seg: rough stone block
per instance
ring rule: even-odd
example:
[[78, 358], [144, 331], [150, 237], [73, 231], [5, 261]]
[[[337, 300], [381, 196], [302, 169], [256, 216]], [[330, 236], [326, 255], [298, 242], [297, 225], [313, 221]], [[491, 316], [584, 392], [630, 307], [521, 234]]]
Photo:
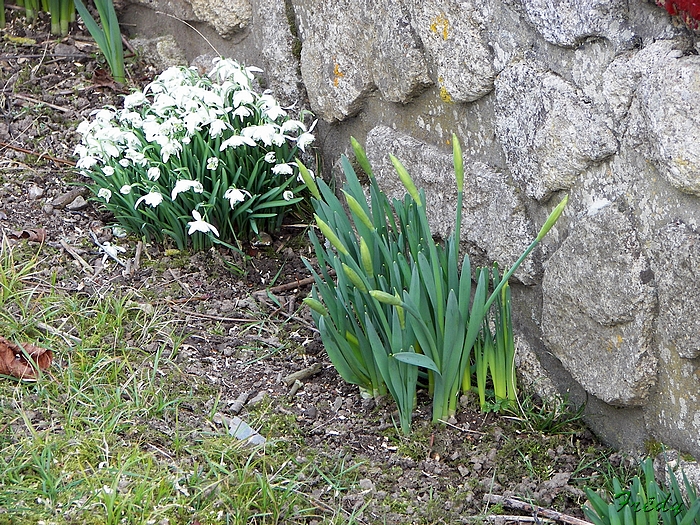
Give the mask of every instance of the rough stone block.
[[690, 284], [700, 282], [700, 234], [683, 223], [671, 223], [657, 232], [652, 239], [652, 265], [658, 289], [659, 315], [658, 329], [660, 346], [676, 351], [683, 358], [693, 359], [700, 356], [700, 304], [697, 287]]
[[[489, 265], [496, 261], [501, 268], [508, 268], [513, 264], [535, 236], [536, 232], [515, 189], [511, 186], [503, 175], [487, 165], [466, 159], [464, 163], [465, 169], [463, 213], [462, 220], [462, 241], [467, 243], [467, 249], [474, 260], [472, 264]], [[400, 134], [385, 126], [377, 126], [367, 136], [367, 154], [382, 189], [392, 198], [402, 199], [406, 193], [388, 157], [390, 153], [397, 157], [410, 173], [417, 186], [426, 190], [426, 208], [433, 233], [443, 238], [447, 237], [454, 227], [457, 190], [455, 180], [452, 154], [421, 142], [407, 135]], [[535, 283], [540, 272], [540, 265], [537, 258], [530, 256], [513, 275], [517, 280], [528, 285]]]
[[575, 225], [569, 236], [546, 263], [542, 286], [543, 294], [542, 330], [549, 349], [580, 384], [589, 392], [608, 404], [620, 406], [638, 406], [642, 404], [655, 380], [657, 368], [653, 337], [657, 304], [649, 265], [641, 250], [631, 218], [616, 205], [610, 205], [584, 217]]
[[601, 161], [617, 152], [617, 141], [601, 115], [596, 114], [591, 105], [573, 85], [551, 71], [547, 71], [528, 63], [517, 63], [508, 67], [500, 74], [495, 83], [496, 102], [495, 107], [496, 133], [506, 155], [506, 159], [516, 181], [521, 185], [528, 195], [538, 200], [546, 201], [554, 191], [570, 188], [585, 169], [593, 163]]
[[311, 106], [320, 118], [329, 121], [340, 121], [356, 115], [361, 109], [367, 96], [378, 89], [388, 101], [405, 103], [431, 83], [421, 44], [407, 18], [407, 11], [401, 0], [385, 0], [375, 3], [368, 0], [345, 0], [333, 3], [311, 0], [297, 7], [300, 34], [303, 44], [301, 56], [301, 70]]
[[519, 0], [526, 14], [529, 21], [543, 37], [547, 41], [556, 45], [567, 47], [574, 47], [589, 37], [604, 37], [612, 41], [620, 48], [626, 48], [631, 46], [634, 39], [634, 35], [627, 20], [627, 0], [562, 0], [555, 2], [548, 0]]
[[493, 67], [493, 55], [483, 36], [479, 13], [474, 2], [429, 0], [413, 3], [412, 9], [414, 24], [429, 57], [431, 68], [440, 88], [441, 98], [448, 102], [470, 102], [478, 99], [492, 91], [495, 74]]
[[700, 56], [683, 56], [680, 49], [666, 55], [665, 61], [643, 78], [638, 90], [641, 105], [648, 127], [654, 160], [673, 186], [684, 192], [695, 195], [700, 195]]

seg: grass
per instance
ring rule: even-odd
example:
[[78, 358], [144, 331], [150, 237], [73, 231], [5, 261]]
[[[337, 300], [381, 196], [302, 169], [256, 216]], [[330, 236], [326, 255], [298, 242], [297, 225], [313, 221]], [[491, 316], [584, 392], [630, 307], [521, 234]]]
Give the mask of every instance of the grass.
[[[11, 340], [26, 341], [54, 350], [55, 363], [50, 370], [33, 383], [4, 378], [0, 383], [0, 524], [39, 523], [123, 524], [188, 523], [303, 523], [322, 517], [325, 523], [347, 522], [348, 516], [311, 497], [306, 478], [341, 494], [351, 478], [352, 467], [341, 464], [325, 471], [310, 459], [305, 463], [295, 460], [288, 440], [269, 440], [264, 449], [249, 447], [208, 422], [216, 406], [208, 411], [214, 392], [198, 386], [180, 370], [175, 360], [182, 337], [162, 312], [142, 307], [132, 296], [66, 294], [53, 286], [52, 279], [38, 272], [38, 256], [16, 253], [4, 243], [0, 255], [0, 333]], [[271, 435], [291, 435], [293, 422], [273, 417], [265, 406], [252, 415], [251, 425], [264, 426]], [[45, 335], [37, 329], [42, 323], [54, 327], [56, 335]]]

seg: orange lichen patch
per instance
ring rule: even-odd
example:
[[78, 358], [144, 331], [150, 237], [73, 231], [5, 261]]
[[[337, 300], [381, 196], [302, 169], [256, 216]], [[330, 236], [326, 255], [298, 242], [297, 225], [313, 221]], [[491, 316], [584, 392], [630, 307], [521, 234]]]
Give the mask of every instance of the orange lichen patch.
[[441, 14], [434, 18], [430, 25], [430, 31], [434, 33], [442, 36], [443, 40], [447, 40], [448, 36], [449, 25], [449, 21], [442, 12]]
[[339, 79], [345, 76], [345, 74], [341, 71], [338, 63], [334, 61], [334, 65], [333, 76], [334, 74], [333, 83], [334, 87], [338, 87]]
[[439, 95], [443, 102], [448, 103], [452, 103], [453, 99], [446, 87], [442, 84], [444, 80], [441, 76], [440, 78], [439, 76], [438, 81], [440, 84], [440, 90]]

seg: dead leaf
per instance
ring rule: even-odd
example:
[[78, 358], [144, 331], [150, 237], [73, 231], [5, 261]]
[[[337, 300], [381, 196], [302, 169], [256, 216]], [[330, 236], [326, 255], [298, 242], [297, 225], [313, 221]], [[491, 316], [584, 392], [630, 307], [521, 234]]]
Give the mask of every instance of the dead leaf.
[[10, 238], [19, 240], [21, 239], [25, 239], [29, 242], [36, 242], [41, 243], [45, 242], [47, 236], [47, 232], [45, 228], [39, 228], [37, 229], [31, 229], [14, 231], [9, 233]]
[[14, 343], [0, 336], [0, 374], [5, 375], [9, 375], [20, 379], [33, 380], [37, 378], [38, 370], [44, 370], [48, 369], [52, 361], [52, 354], [51, 350], [46, 349], [35, 346], [29, 343], [23, 343], [21, 347]]
[[108, 71], [104, 69], [96, 69], [93, 74], [92, 80], [95, 86], [100, 87], [106, 87], [111, 89], [114, 91], [119, 91], [120, 89]]

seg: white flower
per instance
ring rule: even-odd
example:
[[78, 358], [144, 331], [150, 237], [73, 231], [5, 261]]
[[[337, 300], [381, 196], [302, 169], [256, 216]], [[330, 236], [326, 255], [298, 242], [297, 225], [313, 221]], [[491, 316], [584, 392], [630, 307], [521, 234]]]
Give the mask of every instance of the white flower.
[[120, 190], [120, 193], [126, 195], [130, 194], [132, 190], [132, 186], [130, 185], [123, 185]]
[[145, 201], [146, 204], [154, 208], [163, 202], [163, 197], [160, 192], [156, 190], [152, 190], [152, 191], [138, 199], [135, 204], [134, 209], [138, 207], [140, 203]]
[[245, 106], [241, 106], [234, 110], [231, 114], [233, 118], [238, 117], [242, 120], [250, 116], [253, 112], [249, 107]]
[[129, 159], [125, 158], [123, 158], [119, 160], [119, 164], [123, 167], [125, 167], [125, 168], [129, 166]]
[[288, 133], [294, 131], [301, 130], [302, 132], [306, 131], [306, 127], [302, 122], [298, 120], [291, 119], [284, 122], [281, 126], [281, 133]]
[[239, 90], [234, 93], [232, 101], [233, 101], [233, 107], [237, 108], [242, 105], [249, 105], [255, 103], [255, 97], [253, 92], [248, 90]]
[[105, 202], [107, 202], [108, 203], [112, 195], [112, 192], [107, 188], [101, 188], [98, 192], [98, 197], [104, 198]]
[[205, 234], [212, 232], [215, 236], [219, 237], [219, 232], [214, 226], [207, 222], [203, 220], [199, 212], [193, 209], [192, 215], [195, 220], [191, 222], [188, 222], [189, 229], [187, 234], [191, 235], [195, 232], [199, 231]]
[[128, 109], [141, 105], [147, 102], [147, 100], [143, 92], [139, 91], [136, 91], [124, 97], [124, 107]]
[[[314, 173], [311, 169], [307, 169], [308, 173], [311, 179], [313, 180], [316, 178]], [[297, 181], [303, 183], [303, 178], [301, 175], [301, 173], [300, 172], [297, 176]]]
[[288, 201], [294, 198], [294, 194], [292, 191], [288, 190], [283, 192], [283, 196], [284, 200]]
[[308, 132], [307, 132], [300, 135], [297, 139], [297, 144], [298, 148], [305, 152], [306, 146], [310, 144], [315, 140], [315, 136]]
[[220, 159], [216, 157], [211, 157], [207, 159], [206, 169], [211, 170], [215, 170], [219, 167]]
[[89, 169], [99, 162], [97, 158], [92, 156], [82, 156], [76, 164], [77, 167], [83, 169]]
[[276, 161], [275, 152], [273, 151], [267, 153], [264, 158], [265, 161], [271, 164], [274, 164]]
[[273, 139], [277, 134], [278, 126], [271, 124], [267, 124], [261, 125], [248, 126], [241, 131], [241, 135], [252, 139], [257, 142], [261, 142], [269, 147], [273, 144]]
[[259, 104], [262, 109], [264, 114], [272, 121], [276, 121], [279, 117], [286, 116], [286, 111], [284, 111], [270, 94], [263, 94], [259, 99]]
[[225, 131], [229, 127], [227, 123], [220, 119], [214, 119], [210, 124], [209, 130], [211, 138], [216, 138], [222, 135], [223, 131]]
[[150, 167], [147, 172], [147, 176], [149, 180], [156, 181], [160, 178], [161, 174], [160, 169], [157, 167]]
[[109, 176], [113, 175], [115, 171], [114, 167], [110, 166], [103, 166], [102, 169], [102, 173], [103, 171], [104, 175]]
[[171, 193], [171, 199], [174, 201], [179, 193], [187, 191], [191, 189], [196, 193], [202, 193], [204, 189], [201, 183], [198, 181], [189, 180], [185, 179], [182, 179], [177, 181]]
[[291, 165], [287, 163], [280, 163], [273, 167], [272, 170], [273, 173], [279, 175], [290, 175], [293, 173], [293, 169]]
[[245, 195], [251, 198], [251, 194], [248, 191], [235, 188], [230, 188], [225, 192], [224, 197], [230, 201], [230, 205], [233, 210], [236, 204], [245, 200]]
[[251, 138], [241, 135], [233, 135], [228, 139], [223, 142], [220, 147], [220, 151], [224, 151], [228, 147], [236, 148], [243, 145], [247, 145], [253, 147], [257, 146], [256, 145], [255, 141]]

